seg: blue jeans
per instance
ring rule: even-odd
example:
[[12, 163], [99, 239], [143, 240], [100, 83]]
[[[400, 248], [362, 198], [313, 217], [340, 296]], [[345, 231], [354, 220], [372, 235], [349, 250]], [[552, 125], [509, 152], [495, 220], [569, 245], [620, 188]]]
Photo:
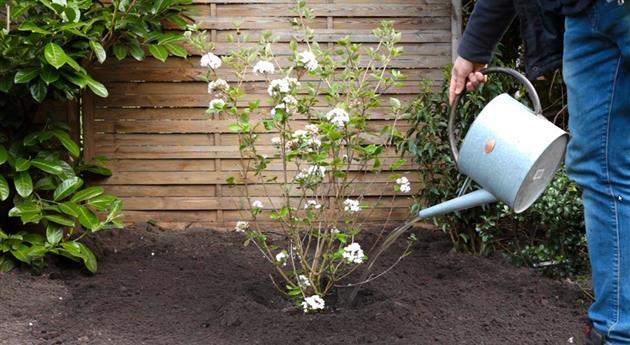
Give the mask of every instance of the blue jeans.
[[588, 246], [591, 263], [595, 300], [589, 310], [589, 316], [596, 330], [606, 335], [606, 344], [615, 345], [630, 344], [630, 4], [620, 5], [615, 1], [597, 0], [593, 6], [583, 13], [566, 19], [564, 55], [564, 76], [568, 89], [569, 126], [571, 136], [566, 157], [568, 175], [583, 188], [583, 198]]

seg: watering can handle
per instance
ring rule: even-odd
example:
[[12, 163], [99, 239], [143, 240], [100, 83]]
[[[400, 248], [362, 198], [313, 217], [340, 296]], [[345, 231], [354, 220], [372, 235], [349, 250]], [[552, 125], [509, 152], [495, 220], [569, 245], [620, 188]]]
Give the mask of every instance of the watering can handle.
[[[539, 97], [533, 85], [527, 78], [517, 71], [509, 68], [501, 67], [490, 67], [481, 70], [480, 72], [484, 74], [499, 73], [504, 73], [513, 77], [518, 81], [525, 86], [528, 95], [533, 105], [535, 114], [542, 114], [542, 109]], [[455, 118], [457, 114], [457, 108], [461, 100], [466, 92], [465, 88], [463, 92], [456, 96], [450, 111], [448, 126], [448, 134], [451, 151], [455, 163], [457, 164], [459, 157], [459, 152], [457, 146], [458, 143], [454, 133], [454, 128]]]

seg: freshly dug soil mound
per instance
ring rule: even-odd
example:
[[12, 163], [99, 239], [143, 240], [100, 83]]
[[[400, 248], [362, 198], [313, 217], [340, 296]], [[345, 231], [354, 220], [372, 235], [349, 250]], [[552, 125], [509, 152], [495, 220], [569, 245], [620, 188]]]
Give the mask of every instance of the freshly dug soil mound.
[[[163, 230], [146, 225], [100, 234], [94, 242], [100, 253], [99, 272], [91, 277], [77, 266], [63, 267], [53, 263], [41, 277], [18, 271], [0, 275], [0, 344], [114, 344], [118, 345], [237, 344], [500, 344], [556, 344], [579, 343], [581, 338], [581, 321], [586, 309], [579, 289], [568, 283], [543, 278], [533, 270], [511, 267], [499, 258], [487, 259], [452, 252], [442, 232], [418, 230], [419, 241], [413, 249], [413, 253], [388, 274], [370, 283], [359, 295], [359, 302], [354, 309], [342, 306], [323, 314], [304, 314], [291, 308], [272, 285], [268, 275], [273, 270], [254, 247], [243, 247], [241, 234], [215, 232], [205, 228], [178, 232]], [[383, 255], [381, 269], [398, 258], [400, 246]]]

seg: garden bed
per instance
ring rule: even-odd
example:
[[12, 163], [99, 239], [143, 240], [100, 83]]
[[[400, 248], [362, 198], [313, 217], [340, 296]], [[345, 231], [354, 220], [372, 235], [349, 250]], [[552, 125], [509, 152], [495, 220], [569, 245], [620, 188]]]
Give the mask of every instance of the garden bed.
[[[268, 274], [273, 272], [254, 247], [243, 247], [241, 234], [216, 232], [205, 229], [190, 229], [183, 232], [168, 231], [147, 225], [99, 234], [94, 242], [100, 257], [98, 274], [90, 276], [78, 267], [52, 263], [40, 277], [17, 271], [0, 275], [0, 344], [153, 344], [415, 344], [567, 344], [572, 337], [578, 344], [586, 308], [581, 291], [573, 284], [543, 278], [534, 270], [512, 267], [499, 258], [486, 259], [452, 252], [449, 243], [440, 231], [418, 230], [419, 241], [414, 245], [413, 253], [388, 274], [368, 285], [359, 295], [359, 304], [353, 309], [339, 303], [337, 308], [322, 314], [305, 314], [291, 307], [272, 286]], [[397, 258], [402, 247], [389, 251], [380, 262], [382, 268]]]

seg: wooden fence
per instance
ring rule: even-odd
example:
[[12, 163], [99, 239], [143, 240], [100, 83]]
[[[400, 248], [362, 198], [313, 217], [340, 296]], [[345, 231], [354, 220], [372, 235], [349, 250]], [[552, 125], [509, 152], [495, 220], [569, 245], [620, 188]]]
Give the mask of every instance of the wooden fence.
[[[108, 190], [124, 198], [126, 222], [153, 220], [171, 226], [209, 225], [230, 226], [241, 218], [244, 205], [242, 186], [234, 188], [226, 186], [226, 178], [237, 174], [238, 158], [237, 137], [226, 128], [233, 120], [226, 117], [209, 118], [205, 112], [210, 98], [205, 84], [194, 80], [203, 70], [199, 65], [199, 55], [187, 59], [171, 58], [165, 63], [150, 59], [140, 62], [130, 59], [119, 61], [112, 59], [94, 68], [95, 77], [106, 84], [110, 92], [108, 99], [86, 94], [83, 100], [83, 126], [86, 158], [103, 155], [110, 159], [113, 176], [101, 182]], [[457, 8], [450, 1], [438, 0], [317, 0], [308, 2], [317, 17], [310, 23], [319, 42], [332, 48], [337, 40], [347, 35], [354, 41], [370, 46], [376, 43], [370, 31], [383, 19], [393, 20], [396, 29], [402, 32], [402, 44], [406, 52], [404, 57], [394, 60], [393, 67], [402, 69], [409, 78], [403, 86], [391, 91], [401, 100], [410, 99], [418, 90], [418, 81], [427, 79], [438, 81], [442, 79], [441, 69], [451, 61], [452, 41], [458, 37]], [[197, 12], [195, 18], [201, 27], [208, 30], [211, 38], [216, 44], [216, 54], [223, 54], [234, 48], [234, 44], [228, 42], [227, 36], [235, 32], [234, 22], [238, 21], [241, 32], [250, 34], [254, 38], [263, 30], [270, 30], [281, 39], [274, 49], [280, 55], [289, 53], [286, 45], [292, 33], [289, 23], [291, 0], [220, 0], [216, 1], [194, 1]], [[396, 208], [391, 215], [387, 212], [390, 202], [370, 214], [375, 221], [391, 216], [394, 220], [408, 217], [408, 202], [400, 199], [392, 201]], [[368, 176], [361, 179], [370, 203], [382, 192], [386, 176]], [[266, 88], [264, 81], [251, 74], [245, 88], [252, 98], [263, 98]], [[251, 191], [254, 195], [278, 198], [280, 190], [273, 187], [264, 192], [260, 186], [252, 186]], [[377, 114], [371, 124], [376, 128], [390, 122], [386, 116]], [[219, 76], [230, 81], [230, 71], [222, 67]], [[262, 142], [269, 142], [270, 133], [263, 133]], [[279, 173], [279, 166], [273, 166], [269, 174]], [[268, 115], [269, 107], [261, 111]], [[409, 174], [412, 182], [416, 174]]]

